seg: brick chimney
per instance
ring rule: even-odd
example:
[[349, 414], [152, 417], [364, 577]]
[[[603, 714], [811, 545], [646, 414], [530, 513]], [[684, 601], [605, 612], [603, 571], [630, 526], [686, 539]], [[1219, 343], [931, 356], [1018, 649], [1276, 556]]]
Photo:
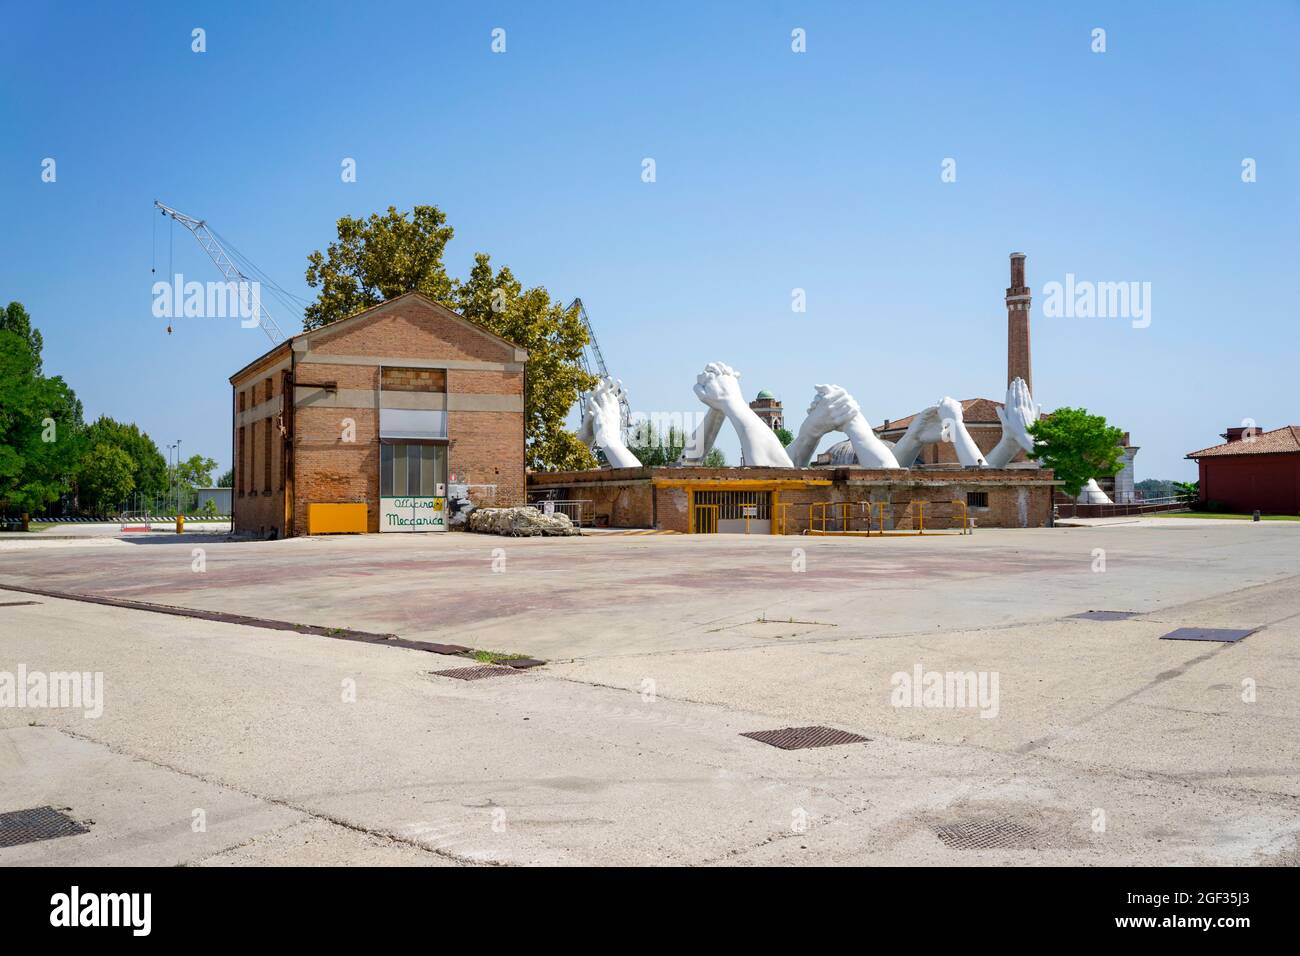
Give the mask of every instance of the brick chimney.
[[1242, 427], [1230, 427], [1220, 436], [1225, 439], [1227, 443], [1232, 443], [1241, 441], [1245, 438], [1258, 434], [1260, 430], [1258, 428]]
[[1030, 317], [1031, 293], [1025, 282], [1025, 253], [1012, 253], [1010, 257], [1010, 286], [1006, 291], [1006, 303], [1008, 318], [1008, 367], [1007, 384], [1017, 377], [1024, 380], [1032, 393], [1033, 389], [1029, 323]]

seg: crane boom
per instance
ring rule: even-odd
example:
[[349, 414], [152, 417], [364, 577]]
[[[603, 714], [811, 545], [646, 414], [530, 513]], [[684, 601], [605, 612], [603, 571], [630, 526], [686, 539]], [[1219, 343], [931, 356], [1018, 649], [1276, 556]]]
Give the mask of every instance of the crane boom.
[[[591, 322], [580, 297], [576, 297], [568, 306], [568, 310], [577, 307], [580, 319], [588, 335], [588, 345], [581, 354], [581, 362], [586, 373], [601, 378], [608, 378], [609, 374]], [[625, 395], [620, 394], [620, 421], [623, 440], [627, 441], [630, 425], [630, 405]]]
[[[188, 215], [155, 200], [154, 205], [164, 215], [169, 216], [190, 231], [200, 246], [228, 281], [243, 282], [253, 282], [237, 266], [204, 221]], [[257, 302], [258, 312], [258, 324], [268, 336], [273, 344], [278, 344], [286, 338], [259, 298]]]

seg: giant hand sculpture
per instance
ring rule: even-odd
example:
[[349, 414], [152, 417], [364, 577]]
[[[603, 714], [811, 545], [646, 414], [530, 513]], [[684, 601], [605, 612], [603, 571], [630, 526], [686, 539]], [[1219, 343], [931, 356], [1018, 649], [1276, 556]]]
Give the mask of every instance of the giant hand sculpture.
[[1027, 431], [1028, 427], [1039, 419], [1040, 407], [1033, 402], [1028, 386], [1021, 378], [1015, 378], [1008, 387], [1005, 406], [997, 409], [997, 414], [1003, 428], [1002, 438], [986, 457], [990, 467], [1001, 468], [1010, 463], [1020, 451], [1033, 451], [1034, 441]]
[[830, 431], [842, 431], [847, 435], [859, 464], [867, 467], [896, 469], [900, 467], [897, 458], [887, 445], [878, 438], [860, 411], [858, 404], [842, 387], [835, 385], [817, 385], [815, 396], [797, 437], [788, 449], [791, 460], [798, 467], [807, 467], [822, 437]]
[[708, 364], [700, 375], [694, 388], [697, 397], [708, 406], [722, 413], [731, 423], [738, 435], [745, 465], [752, 466], [792, 467], [792, 462], [774, 431], [759, 418], [744, 400], [739, 385], [737, 371], [722, 363], [715, 362]]
[[641, 462], [624, 444], [622, 438], [620, 397], [623, 393], [621, 382], [610, 378], [600, 379], [586, 399], [583, 410], [583, 420], [577, 434], [589, 447], [602, 449], [609, 464], [615, 468], [641, 467]]
[[967, 467], [988, 467], [987, 462], [965, 426], [961, 402], [946, 396], [935, 405], [925, 409], [916, 415], [904, 434], [895, 445], [893, 451], [898, 462], [908, 468], [924, 446], [940, 441], [953, 443], [958, 462]]
[[678, 464], [689, 466], [699, 466], [713, 448], [722, 425], [726, 421], [726, 417], [720, 410], [710, 407], [703, 420], [682, 450]]

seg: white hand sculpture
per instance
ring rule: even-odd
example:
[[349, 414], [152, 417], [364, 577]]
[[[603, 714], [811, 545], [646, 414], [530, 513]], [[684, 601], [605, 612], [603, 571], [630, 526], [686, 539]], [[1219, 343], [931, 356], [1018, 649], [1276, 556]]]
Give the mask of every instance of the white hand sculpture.
[[743, 399], [738, 380], [740, 374], [723, 363], [714, 362], [708, 364], [700, 375], [694, 388], [697, 397], [712, 409], [722, 412], [731, 423], [740, 440], [744, 463], [749, 466], [792, 467], [791, 460], [773, 430], [759, 418]]
[[827, 432], [837, 430], [847, 434], [859, 463], [867, 467], [888, 468], [899, 468], [896, 458], [886, 445], [877, 438], [861, 413], [858, 404], [842, 387], [835, 385], [817, 385], [815, 396], [798, 436], [788, 449], [792, 462], [799, 467], [806, 467], [820, 440]]
[[900, 464], [906, 462], [905, 467], [909, 467], [924, 446], [940, 441], [951, 442], [954, 446], [958, 461], [965, 467], [987, 467], [987, 462], [965, 426], [961, 402], [946, 396], [933, 406], [925, 409], [916, 415], [904, 434], [895, 445], [893, 451]]
[[584, 408], [584, 420], [577, 434], [582, 437], [585, 431], [592, 435], [591, 446], [602, 449], [609, 464], [615, 468], [641, 467], [641, 461], [623, 444], [622, 436], [620, 399], [624, 394], [621, 381], [606, 378], [600, 380], [587, 398]]
[[1020, 451], [1033, 451], [1034, 441], [1028, 432], [1028, 426], [1038, 421], [1041, 407], [1034, 403], [1028, 387], [1022, 379], [1016, 377], [1007, 388], [1005, 408], [997, 408], [997, 414], [1003, 428], [1002, 438], [987, 456], [990, 467], [1002, 468], [1010, 463]]

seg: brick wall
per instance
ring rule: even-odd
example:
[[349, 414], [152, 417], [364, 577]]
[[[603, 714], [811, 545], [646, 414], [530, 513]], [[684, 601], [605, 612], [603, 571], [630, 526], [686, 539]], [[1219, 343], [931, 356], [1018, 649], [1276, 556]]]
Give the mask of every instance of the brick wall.
[[[689, 532], [689, 492], [685, 488], [646, 484], [647, 479], [696, 480], [736, 479], [761, 480], [815, 479], [832, 481], [831, 485], [777, 489], [775, 501], [785, 506], [787, 533], [798, 534], [810, 527], [811, 505], [822, 502], [869, 503], [876, 516], [875, 502], [886, 502], [885, 518], [897, 530], [912, 530], [919, 521], [913, 502], [922, 502], [926, 529], [941, 530], [958, 526], [960, 516], [969, 491], [986, 492], [989, 506], [967, 510], [976, 527], [1043, 527], [1050, 521], [1052, 489], [1051, 471], [1022, 469], [987, 469], [941, 472], [880, 470], [857, 468], [824, 469], [742, 468], [661, 468], [615, 469], [529, 475], [530, 490], [562, 488], [566, 497], [590, 498], [609, 508], [616, 499], [622, 505], [613, 524], [618, 527], [652, 527], [683, 532]], [[860, 508], [854, 508], [854, 528], [865, 527]], [[639, 492], [651, 486], [649, 495]]]

